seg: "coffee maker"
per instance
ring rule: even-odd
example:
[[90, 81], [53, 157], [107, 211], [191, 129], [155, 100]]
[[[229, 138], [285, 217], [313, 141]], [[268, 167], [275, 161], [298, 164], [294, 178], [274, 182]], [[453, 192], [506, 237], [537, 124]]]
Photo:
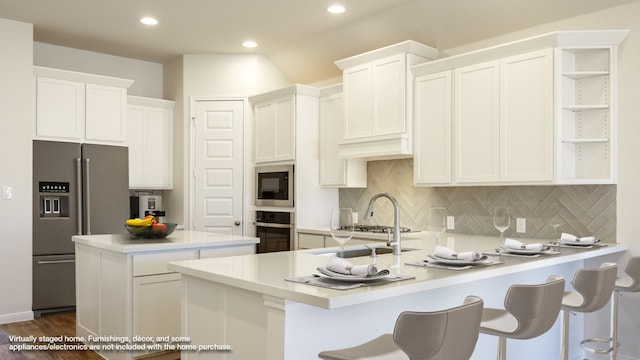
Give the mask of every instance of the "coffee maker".
[[[164, 222], [165, 218], [165, 212], [163, 208], [162, 197], [161, 195], [139, 195], [139, 196], [132, 198], [131, 209], [131, 218], [143, 218], [148, 215], [154, 215], [159, 222]], [[137, 199], [137, 205], [136, 202]]]

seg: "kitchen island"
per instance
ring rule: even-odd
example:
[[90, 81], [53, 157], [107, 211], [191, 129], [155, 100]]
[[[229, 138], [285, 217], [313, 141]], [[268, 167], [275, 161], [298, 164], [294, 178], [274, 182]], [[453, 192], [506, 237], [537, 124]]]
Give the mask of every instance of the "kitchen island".
[[[254, 254], [259, 238], [179, 230], [163, 239], [140, 239], [124, 234], [74, 236], [76, 259], [76, 335], [97, 346], [96, 351], [108, 359], [131, 359], [137, 356], [174, 349], [163, 347], [171, 341], [158, 341], [159, 347], [139, 340], [134, 337], [180, 337], [180, 325], [181, 291], [180, 274], [166, 268], [169, 261], [202, 259], [229, 256]], [[129, 344], [138, 346], [139, 351], [122, 350], [110, 351], [110, 345], [124, 346], [129, 339]], [[114, 337], [114, 341], [89, 341], [90, 337]]]
[[[182, 352], [182, 359], [314, 359], [321, 350], [352, 346], [369, 340], [385, 332], [392, 332], [398, 314], [405, 310], [428, 311], [459, 305], [468, 294], [482, 296], [487, 307], [503, 307], [504, 296], [509, 286], [516, 283], [541, 283], [550, 275], [561, 275], [567, 279], [568, 287], [575, 271], [582, 267], [598, 266], [605, 261], [616, 261], [628, 248], [614, 244], [587, 249], [557, 248], [560, 254], [530, 258], [499, 256], [489, 258], [503, 262], [497, 265], [478, 267], [463, 271], [412, 266], [405, 263], [424, 260], [428, 254], [432, 254], [436, 244], [433, 239], [403, 240], [403, 248], [419, 249], [404, 252], [399, 256], [385, 254], [372, 258], [367, 256], [347, 259], [354, 264], [369, 264], [373, 262], [381, 269], [389, 269], [392, 275], [410, 275], [412, 279], [346, 290], [336, 290], [287, 281], [283, 279], [314, 274], [317, 267], [326, 266], [331, 249], [316, 249], [190, 261], [171, 262], [167, 267], [182, 274], [183, 290], [183, 335], [188, 337], [193, 347], [208, 346], [214, 350]], [[518, 354], [517, 359], [559, 358], [559, 322], [546, 334], [534, 340], [510, 342], [508, 350]], [[441, 240], [442, 244], [458, 251], [491, 251], [501, 244], [499, 238], [456, 235]], [[479, 338], [472, 360], [495, 359], [496, 338], [484, 335]], [[582, 335], [583, 320], [572, 320], [572, 334]], [[580, 351], [576, 342], [571, 348], [572, 354]]]

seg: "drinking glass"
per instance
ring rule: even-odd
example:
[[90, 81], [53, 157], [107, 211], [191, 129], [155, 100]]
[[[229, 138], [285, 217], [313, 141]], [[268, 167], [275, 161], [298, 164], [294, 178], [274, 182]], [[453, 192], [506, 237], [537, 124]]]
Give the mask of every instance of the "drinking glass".
[[565, 211], [561, 210], [551, 219], [549, 224], [554, 228], [554, 241], [558, 241], [559, 240], [558, 233], [558, 227], [559, 227], [564, 224], [564, 212]]
[[353, 214], [351, 208], [340, 208], [336, 209], [333, 209], [331, 217], [330, 227], [331, 233], [332, 238], [340, 245], [341, 256], [343, 256], [344, 244], [352, 238], [354, 229]]
[[446, 232], [446, 222], [447, 212], [446, 208], [440, 207], [430, 207], [428, 228], [430, 232], [434, 233], [436, 240], [437, 244], [442, 233]]
[[501, 244], [504, 243], [504, 238], [503, 234], [510, 226], [511, 219], [510, 212], [508, 207], [496, 207], [494, 210], [493, 219], [494, 227], [500, 232], [501, 238]]

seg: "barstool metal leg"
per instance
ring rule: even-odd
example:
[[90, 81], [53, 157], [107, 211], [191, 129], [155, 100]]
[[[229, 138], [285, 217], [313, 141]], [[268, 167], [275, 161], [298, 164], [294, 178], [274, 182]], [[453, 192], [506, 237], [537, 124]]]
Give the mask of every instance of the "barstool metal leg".
[[562, 333], [561, 346], [561, 360], [568, 360], [569, 346], [568, 347], [569, 327], [569, 319], [570, 311], [566, 310], [563, 310], [562, 328], [561, 333]]
[[500, 360], [506, 360], [506, 337], [504, 337], [500, 336], [498, 340], [498, 348], [497, 359]]
[[[611, 337], [607, 339], [596, 338], [586, 339], [581, 342], [581, 348], [586, 351], [600, 355], [604, 355], [611, 354], [611, 360], [617, 360], [618, 344], [618, 303], [620, 294], [619, 291], [614, 291], [612, 296], [611, 317]], [[610, 344], [609, 348], [603, 350], [590, 348], [586, 345], [593, 343], [603, 343]]]

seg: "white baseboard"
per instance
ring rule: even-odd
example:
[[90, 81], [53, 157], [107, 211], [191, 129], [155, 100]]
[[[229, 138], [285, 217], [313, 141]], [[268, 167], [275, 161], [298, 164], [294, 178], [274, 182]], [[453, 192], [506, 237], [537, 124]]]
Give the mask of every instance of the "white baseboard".
[[5, 324], [17, 322], [33, 320], [34, 316], [33, 311], [25, 311], [25, 312], [9, 314], [0, 314], [0, 324]]

